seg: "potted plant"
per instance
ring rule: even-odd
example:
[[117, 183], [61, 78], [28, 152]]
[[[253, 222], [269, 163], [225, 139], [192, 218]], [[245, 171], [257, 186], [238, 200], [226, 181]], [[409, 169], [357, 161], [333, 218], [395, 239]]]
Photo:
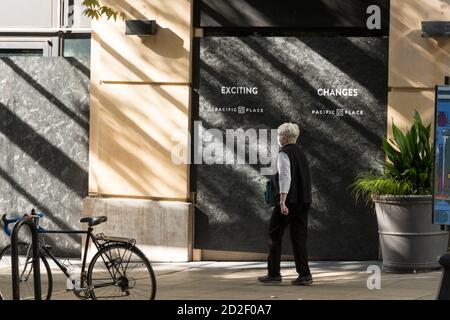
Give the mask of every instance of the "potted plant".
[[434, 148], [430, 141], [431, 124], [425, 127], [418, 112], [416, 110], [411, 128], [404, 134], [395, 124], [392, 125], [393, 137], [388, 139], [383, 138], [382, 147], [387, 159], [381, 162], [382, 168], [382, 173], [366, 172], [358, 175], [350, 187], [357, 202], [361, 197], [368, 203], [374, 203], [376, 212], [383, 264], [383, 270], [389, 272], [411, 272], [435, 269], [440, 267], [438, 261], [440, 256], [448, 250], [448, 232], [442, 231], [439, 225], [432, 224], [432, 189], [431, 185], [434, 154]]

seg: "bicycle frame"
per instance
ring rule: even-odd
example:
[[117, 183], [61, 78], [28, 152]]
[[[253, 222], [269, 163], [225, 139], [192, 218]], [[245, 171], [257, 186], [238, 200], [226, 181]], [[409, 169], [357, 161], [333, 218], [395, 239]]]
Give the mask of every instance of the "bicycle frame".
[[[99, 250], [99, 246], [92, 232], [94, 228], [89, 227], [87, 231], [81, 230], [66, 231], [44, 230], [40, 230], [39, 233], [46, 234], [83, 234], [87, 235], [85, 246], [85, 250], [83, 256], [81, 271], [81, 288], [84, 284], [84, 277], [86, 266], [87, 257], [87, 253], [89, 246], [91, 240], [96, 246]], [[59, 259], [54, 256], [49, 247], [41, 243], [41, 251], [44, 251], [47, 256], [51, 258], [62, 272], [68, 277], [70, 276], [67, 267], [62, 264]]]
[[[38, 233], [49, 234], [85, 234], [86, 236], [85, 248], [82, 262], [80, 278], [80, 287], [81, 291], [88, 289], [84, 287], [86, 279], [86, 271], [88, 250], [91, 242], [93, 242], [98, 252], [105, 247], [114, 243], [127, 243], [133, 246], [136, 244], [134, 239], [121, 238], [105, 237], [99, 240], [94, 236], [93, 232], [94, 228], [90, 226], [87, 231], [82, 230], [66, 231], [40, 230]], [[49, 247], [42, 243], [40, 243], [41, 251], [44, 251], [47, 256], [51, 258], [62, 272], [63, 272], [69, 279], [70, 275], [66, 267], [54, 256]], [[108, 269], [112, 278], [113, 276], [109, 268]], [[105, 241], [105, 243], [100, 243], [100, 241]], [[102, 258], [106, 264], [104, 257]], [[111, 260], [109, 256], [108, 259]]]

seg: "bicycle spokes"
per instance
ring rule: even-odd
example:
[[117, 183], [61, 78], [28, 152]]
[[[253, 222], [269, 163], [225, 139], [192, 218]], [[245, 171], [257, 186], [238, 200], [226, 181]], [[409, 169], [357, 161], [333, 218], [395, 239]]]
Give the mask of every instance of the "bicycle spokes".
[[[23, 242], [18, 245], [19, 284], [20, 288], [20, 295], [22, 300], [34, 299], [33, 259], [31, 256], [31, 249], [30, 251], [31, 244]], [[12, 269], [11, 252], [11, 247], [7, 246], [0, 254], [0, 283], [11, 283], [12, 281], [11, 273]], [[52, 281], [50, 268], [48, 263], [44, 257], [41, 257], [40, 260], [42, 299], [50, 299], [52, 290]], [[3, 298], [8, 300], [12, 299], [12, 291], [10, 286], [4, 286], [2, 289]]]
[[91, 263], [88, 278], [93, 290], [93, 296], [97, 299], [128, 299], [139, 300], [144, 299], [146, 300], [154, 298], [155, 284], [153, 270], [145, 257], [137, 250], [132, 247], [128, 247], [125, 245], [116, 245], [105, 248], [101, 252]]

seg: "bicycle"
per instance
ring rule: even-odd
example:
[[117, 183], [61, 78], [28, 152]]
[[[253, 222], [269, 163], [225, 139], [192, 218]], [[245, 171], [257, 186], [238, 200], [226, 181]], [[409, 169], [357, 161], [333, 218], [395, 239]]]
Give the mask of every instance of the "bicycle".
[[[156, 277], [149, 261], [141, 250], [136, 247], [136, 241], [133, 239], [107, 236], [102, 233], [94, 235], [93, 227], [107, 221], [107, 217], [83, 217], [79, 222], [88, 224], [87, 231], [76, 230], [72, 231], [55, 231], [42, 228], [39, 224], [39, 220], [44, 217], [44, 213], [36, 213], [33, 208], [31, 215], [7, 220], [6, 214], [2, 216], [3, 228], [4, 233], [10, 236], [10, 225], [15, 223], [22, 219], [32, 219], [39, 233], [46, 234], [60, 233], [65, 234], [83, 234], [87, 235], [80, 273], [78, 274], [75, 269], [67, 266], [52, 253], [52, 247], [44, 243], [43, 239], [39, 239], [39, 247], [41, 266], [42, 299], [51, 300], [53, 288], [53, 277], [47, 258], [51, 259], [67, 278], [68, 287], [78, 298], [95, 300], [106, 299], [154, 300], [156, 295]], [[32, 242], [19, 241], [19, 272], [21, 299], [33, 298], [34, 294], [32, 266]], [[8, 275], [7, 271], [11, 269], [10, 255], [12, 246], [8, 245], [0, 253], [0, 275]], [[87, 258], [90, 241], [94, 244], [97, 250], [91, 261], [87, 265]], [[11, 299], [11, 295], [2, 290], [3, 299]]]

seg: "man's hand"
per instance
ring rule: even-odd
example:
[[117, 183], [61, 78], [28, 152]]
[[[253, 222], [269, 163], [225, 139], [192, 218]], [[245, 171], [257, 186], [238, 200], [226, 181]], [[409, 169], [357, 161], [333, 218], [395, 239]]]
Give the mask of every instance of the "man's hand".
[[280, 193], [280, 201], [281, 213], [285, 215], [288, 215], [289, 211], [285, 203], [287, 197], [287, 193]]
[[289, 210], [287, 206], [286, 206], [284, 202], [283, 202], [281, 203], [280, 204], [281, 208], [281, 212], [283, 215], [287, 215], [289, 214]]

